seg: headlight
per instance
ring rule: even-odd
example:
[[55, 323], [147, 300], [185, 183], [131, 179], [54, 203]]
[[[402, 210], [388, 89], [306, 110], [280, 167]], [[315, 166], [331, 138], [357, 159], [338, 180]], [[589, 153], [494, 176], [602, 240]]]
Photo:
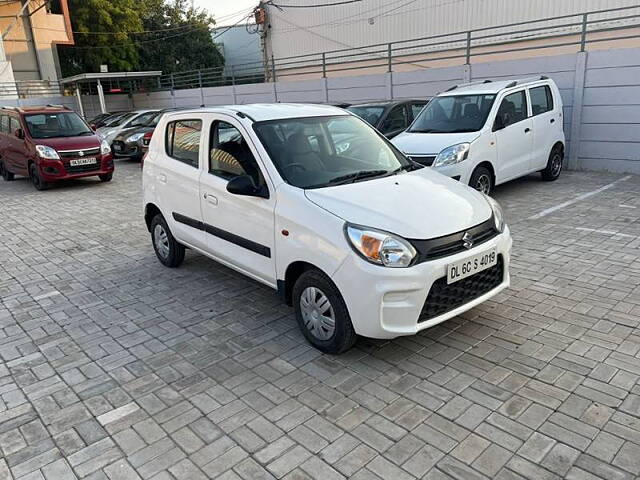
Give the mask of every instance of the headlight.
[[107, 155], [111, 153], [111, 148], [109, 144], [106, 140], [102, 140], [101, 145], [101, 154], [103, 155]]
[[493, 211], [493, 216], [495, 223], [495, 227], [498, 232], [502, 233], [504, 229], [505, 225], [504, 216], [502, 209], [496, 200], [486, 195], [484, 196], [490, 205]]
[[133, 143], [137, 142], [144, 137], [144, 133], [137, 133], [128, 137], [125, 141], [125, 143]]
[[461, 162], [467, 158], [469, 153], [470, 147], [470, 143], [463, 143], [455, 145], [446, 148], [439, 153], [433, 163], [433, 167], [437, 167], [455, 164]]
[[51, 147], [44, 145], [36, 145], [35, 147], [40, 157], [46, 159], [58, 160], [60, 159], [59, 155], [57, 151]]
[[347, 225], [345, 229], [347, 238], [354, 250], [365, 259], [370, 262], [376, 264], [394, 268], [408, 267], [416, 256], [416, 251], [412, 245], [404, 239], [392, 234], [382, 231], [354, 225]]

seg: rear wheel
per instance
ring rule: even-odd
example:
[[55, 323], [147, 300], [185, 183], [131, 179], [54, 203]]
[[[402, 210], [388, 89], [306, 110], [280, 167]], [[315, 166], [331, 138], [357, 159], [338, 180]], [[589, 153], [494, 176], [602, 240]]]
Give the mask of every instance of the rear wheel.
[[493, 188], [493, 176], [491, 172], [486, 167], [482, 166], [477, 166], [470, 177], [469, 186], [489, 196]]
[[303, 335], [314, 347], [326, 353], [339, 354], [351, 348], [357, 340], [357, 336], [353, 328], [346, 305], [338, 289], [332, 281], [322, 272], [314, 269], [303, 273], [296, 282], [293, 288], [293, 301], [296, 318]]
[[40, 191], [48, 189], [49, 184], [42, 179], [35, 163], [31, 163], [29, 168], [29, 172], [32, 184], [36, 189]]
[[561, 173], [563, 167], [563, 163], [564, 153], [560, 146], [555, 146], [552, 150], [549, 156], [548, 162], [546, 167], [540, 172], [543, 180], [548, 181], [553, 181], [558, 179]]
[[0, 176], [6, 181], [10, 181], [14, 180], [14, 176], [15, 177], [13, 173], [8, 171], [3, 161], [0, 160]]
[[104, 182], [109, 182], [111, 181], [113, 177], [113, 173], [109, 173], [107, 174], [99, 175], [99, 178], [101, 182], [106, 183]]
[[165, 220], [161, 214], [157, 214], [153, 219], [151, 225], [151, 233], [153, 246], [159, 261], [164, 265], [170, 268], [176, 268], [183, 262], [185, 255], [185, 247], [176, 241], [169, 229]]

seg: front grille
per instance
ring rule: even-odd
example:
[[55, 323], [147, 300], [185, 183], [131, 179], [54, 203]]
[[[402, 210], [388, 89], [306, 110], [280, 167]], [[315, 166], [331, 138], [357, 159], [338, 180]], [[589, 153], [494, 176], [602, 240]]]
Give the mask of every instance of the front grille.
[[137, 153], [138, 148], [134, 145], [129, 145], [124, 142], [120, 141], [114, 141], [112, 145], [112, 150], [114, 154], [119, 155], [128, 155]]
[[453, 310], [491, 291], [502, 283], [504, 276], [504, 265], [502, 256], [499, 254], [496, 265], [492, 267], [452, 284], [447, 284], [447, 277], [442, 277], [434, 282], [421, 312], [418, 323], [426, 321]]
[[100, 155], [100, 148], [90, 148], [92, 149], [78, 150], [62, 151], [58, 151], [59, 156], [64, 159], [71, 158], [78, 158], [96, 156]]
[[417, 156], [411, 155], [413, 156], [409, 156], [410, 159], [422, 165], [427, 166], [431, 166], [435, 160], [436, 156]]
[[465, 230], [452, 234], [432, 239], [424, 240], [410, 240], [418, 253], [416, 264], [466, 251], [462, 238], [467, 233], [472, 236], [474, 247], [483, 243], [493, 238], [498, 234], [493, 217], [480, 224]]

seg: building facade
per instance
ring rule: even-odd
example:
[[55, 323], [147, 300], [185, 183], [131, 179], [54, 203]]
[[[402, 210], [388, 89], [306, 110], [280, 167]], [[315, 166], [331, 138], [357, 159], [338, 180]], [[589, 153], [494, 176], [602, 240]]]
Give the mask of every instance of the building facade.
[[39, 83], [56, 82], [60, 77], [60, 71], [56, 44], [74, 44], [67, 0], [9, 0], [0, 2], [0, 27], [3, 39], [0, 43], [0, 82], [5, 84], [17, 81], [35, 85]]

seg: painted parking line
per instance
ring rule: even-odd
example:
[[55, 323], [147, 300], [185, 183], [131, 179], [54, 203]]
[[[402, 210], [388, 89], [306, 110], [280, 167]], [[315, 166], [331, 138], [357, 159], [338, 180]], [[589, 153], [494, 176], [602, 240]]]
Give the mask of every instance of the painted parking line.
[[537, 219], [544, 217], [556, 211], [579, 202], [592, 196], [596, 195], [613, 187], [619, 183], [628, 180], [632, 176], [626, 176], [609, 184], [599, 188], [593, 191], [585, 193], [573, 199], [554, 206], [544, 210], [536, 215], [529, 217], [530, 220]]
[[576, 230], [588, 232], [592, 233], [596, 233], [605, 235], [616, 236], [627, 238], [637, 238], [637, 236], [623, 233], [615, 231], [603, 230], [596, 229], [583, 227], [575, 227]]

